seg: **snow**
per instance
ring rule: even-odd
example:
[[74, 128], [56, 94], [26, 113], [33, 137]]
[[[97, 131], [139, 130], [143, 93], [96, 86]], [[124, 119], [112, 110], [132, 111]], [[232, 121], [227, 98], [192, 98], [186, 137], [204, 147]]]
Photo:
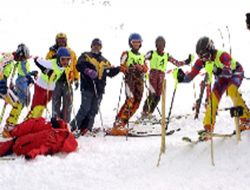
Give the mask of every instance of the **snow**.
[[[216, 47], [221, 48], [224, 41], [226, 51], [232, 46], [232, 56], [244, 66], [246, 76], [250, 76], [249, 64], [250, 34], [245, 25], [245, 13], [249, 11], [250, 2], [246, 0], [237, 1], [229, 0], [205, 0], [174, 1], [166, 0], [143, 1], [137, 0], [42, 0], [10, 0], [1, 2], [0, 21], [0, 35], [1, 47], [0, 52], [11, 51], [15, 50], [18, 44], [22, 42], [28, 45], [33, 56], [45, 56], [49, 47], [53, 44], [56, 33], [63, 32], [67, 34], [70, 47], [75, 50], [78, 56], [81, 52], [89, 50], [91, 40], [97, 36], [103, 40], [103, 54], [115, 65], [119, 65], [119, 59], [121, 52], [128, 49], [127, 39], [130, 33], [139, 32], [143, 38], [142, 53], [154, 48], [154, 40], [159, 35], [163, 35], [167, 41], [166, 50], [179, 60], [186, 59], [189, 53], [195, 53], [195, 45], [198, 38], [205, 35], [209, 36], [214, 40]], [[61, 189], [151, 189], [188, 190], [193, 189], [236, 190], [247, 190], [250, 186], [250, 153], [249, 149], [250, 135], [248, 131], [242, 133], [242, 140], [238, 143], [235, 137], [229, 138], [214, 138], [214, 154], [215, 166], [211, 165], [210, 142], [201, 143], [194, 146], [187, 144], [180, 139], [184, 136], [197, 137], [197, 130], [202, 129], [202, 121], [204, 108], [203, 107], [198, 120], [193, 120], [193, 116], [171, 121], [169, 127], [171, 129], [181, 128], [181, 131], [166, 137], [166, 153], [162, 155], [160, 166], [156, 166], [160, 150], [160, 137], [137, 138], [115, 137], [104, 137], [100, 135], [95, 138], [91, 137], [80, 137], [78, 141], [80, 145], [78, 151], [67, 155], [63, 154], [57, 154], [53, 156], [40, 156], [31, 161], [26, 161], [23, 157], [19, 157], [12, 161], [0, 161], [0, 190], [31, 189]], [[107, 81], [106, 92], [101, 105], [101, 111], [105, 128], [112, 126], [115, 117], [122, 78], [122, 73], [115, 78]], [[191, 113], [194, 97], [193, 83], [178, 85], [172, 113], [174, 115]], [[231, 133], [234, 129], [234, 123], [228, 112], [218, 112], [215, 132], [222, 133]], [[167, 75], [167, 113], [169, 108], [173, 91], [173, 81], [171, 75]], [[247, 104], [250, 105], [249, 95], [250, 95], [249, 81], [244, 81], [240, 89]], [[74, 111], [78, 110], [80, 103], [80, 90], [75, 91]], [[223, 95], [220, 108], [230, 107], [232, 104], [228, 97]], [[203, 76], [195, 78], [195, 88], [198, 94], [199, 83]], [[101, 127], [100, 115], [96, 116], [95, 127]], [[231, 38], [229, 43], [226, 25], [230, 30]], [[135, 120], [141, 111], [140, 107], [136, 115], [130, 120]], [[21, 118], [26, 115], [29, 109], [24, 109]], [[124, 88], [120, 105], [124, 103]], [[222, 30], [223, 40], [221, 39], [218, 29]], [[191, 70], [187, 65], [183, 70]], [[169, 63], [168, 70], [174, 67]], [[146, 94], [146, 90], [143, 98], [142, 105]], [[7, 113], [11, 110], [8, 105]]]

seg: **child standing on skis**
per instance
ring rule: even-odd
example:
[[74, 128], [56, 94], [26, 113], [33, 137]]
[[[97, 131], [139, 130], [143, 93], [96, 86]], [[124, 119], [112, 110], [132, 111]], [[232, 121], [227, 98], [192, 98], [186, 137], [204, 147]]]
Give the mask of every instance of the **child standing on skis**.
[[184, 61], [178, 61], [166, 52], [164, 52], [166, 42], [165, 41], [164, 37], [160, 36], [158, 36], [155, 41], [156, 49], [148, 52], [145, 57], [145, 62], [148, 63], [148, 61], [150, 66], [149, 79], [149, 84], [148, 91], [149, 89], [149, 94], [144, 103], [141, 119], [149, 118], [153, 115], [152, 114], [157, 106], [162, 92], [162, 84], [165, 77], [165, 73], [167, 68], [167, 63], [169, 62], [173, 63], [177, 67], [185, 65], [190, 64], [192, 57], [190, 53], [189, 58]]
[[18, 45], [16, 52], [14, 52], [15, 61], [16, 61], [14, 70], [13, 72], [17, 71], [18, 76], [16, 80], [15, 86], [14, 87], [11, 80], [11, 82], [10, 86], [13, 87], [18, 97], [18, 102], [15, 103], [6, 121], [6, 123], [3, 132], [3, 136], [5, 137], [9, 137], [8, 133], [14, 128], [15, 124], [17, 124], [19, 117], [24, 106], [29, 106], [30, 100], [30, 91], [29, 86], [34, 83], [34, 82], [31, 76], [32, 76], [36, 77], [38, 73], [39, 72], [35, 71], [30, 72], [30, 64], [28, 60], [30, 56], [29, 50], [27, 46], [23, 43]]
[[[203, 37], [198, 40], [196, 47], [196, 52], [199, 57], [196, 61], [190, 73], [186, 74], [180, 69], [178, 71], [177, 78], [179, 82], [190, 82], [199, 72], [204, 67], [209, 77], [208, 76], [210, 85], [212, 80], [212, 75], [214, 75], [215, 79], [214, 85], [209, 97], [209, 99], [203, 122], [205, 132], [213, 132], [215, 123], [216, 111], [217, 113], [219, 103], [222, 96], [226, 91], [233, 102], [234, 106], [239, 106], [243, 108], [243, 115], [239, 117], [240, 119], [240, 130], [245, 130], [248, 125], [249, 128], [250, 118], [250, 113], [248, 108], [246, 104], [242, 98], [238, 90], [240, 86], [244, 76], [244, 71], [242, 65], [238, 62], [233, 59], [227, 52], [215, 49], [213, 41], [207, 37]], [[207, 138], [203, 139], [207, 141]]]
[[142, 44], [142, 39], [139, 33], [132, 33], [129, 37], [128, 41], [129, 47], [130, 45], [131, 50], [123, 52], [121, 58], [121, 71], [125, 74], [126, 95], [126, 99], [124, 104], [116, 116], [116, 120], [113, 127], [110, 131], [110, 135], [127, 135], [129, 131], [125, 127], [129, 120], [134, 114], [139, 107], [143, 93], [144, 89], [144, 75], [148, 70], [147, 66], [144, 61], [144, 55], [139, 52]]
[[41, 74], [38, 78], [35, 84], [34, 94], [30, 111], [26, 117], [26, 119], [32, 118], [36, 118], [41, 117], [44, 109], [46, 108], [47, 104], [51, 99], [53, 90], [54, 90], [56, 81], [58, 80], [63, 73], [65, 68], [67, 67], [71, 60], [70, 53], [68, 49], [64, 47], [62, 47], [58, 49], [56, 58], [51, 60], [45, 60], [37, 57], [34, 59], [35, 63], [42, 73]]
[[105, 91], [106, 81], [107, 77], [113, 77], [117, 75], [120, 71], [120, 67], [112, 67], [109, 61], [103, 56], [101, 51], [102, 47], [102, 41], [98, 38], [94, 38], [91, 43], [91, 51], [82, 53], [78, 60], [76, 67], [79, 72], [80, 72], [81, 76], [81, 104], [79, 109], [74, 119], [70, 123], [72, 132], [78, 129], [81, 135], [83, 135], [92, 130], [94, 123], [95, 117], [98, 112], [102, 99], [103, 95]]

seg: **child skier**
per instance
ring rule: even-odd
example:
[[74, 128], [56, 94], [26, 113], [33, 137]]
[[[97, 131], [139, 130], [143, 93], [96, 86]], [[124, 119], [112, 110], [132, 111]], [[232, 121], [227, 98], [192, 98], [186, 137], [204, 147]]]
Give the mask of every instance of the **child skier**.
[[[19, 44], [15, 53], [14, 52], [16, 62], [14, 67], [18, 70], [17, 72], [18, 76], [15, 83], [14, 90], [18, 97], [18, 102], [15, 103], [6, 121], [6, 123], [3, 132], [3, 137], [9, 137], [9, 131], [13, 129], [15, 125], [18, 121], [19, 117], [24, 106], [29, 106], [30, 100], [30, 91], [29, 86], [34, 83], [34, 82], [31, 76], [32, 76], [36, 77], [38, 73], [39, 72], [35, 71], [30, 72], [30, 64], [28, 60], [30, 56], [29, 50], [28, 47], [24, 44]], [[9, 86], [13, 86], [12, 82]], [[13, 70], [14, 73], [16, 69], [15, 68], [14, 71]]]
[[244, 76], [244, 71], [242, 65], [238, 62], [233, 59], [227, 52], [215, 49], [213, 41], [207, 37], [203, 37], [198, 40], [196, 47], [196, 52], [199, 57], [196, 61], [190, 73], [186, 74], [180, 69], [178, 70], [177, 78], [179, 82], [190, 82], [199, 72], [204, 67], [207, 73], [211, 85], [212, 75], [213, 73], [215, 77], [215, 80], [212, 91], [209, 96], [209, 100], [205, 114], [204, 121], [203, 121], [205, 132], [211, 132], [214, 130], [215, 120], [216, 114], [220, 100], [226, 90], [233, 102], [234, 106], [241, 106], [243, 109], [243, 114], [240, 118], [240, 130], [245, 130], [248, 125], [249, 127], [249, 121], [250, 115], [249, 110], [243, 99], [238, 91]]
[[77, 114], [70, 124], [71, 126], [71, 131], [80, 130], [81, 135], [83, 135], [89, 131], [92, 131], [93, 126], [95, 117], [98, 112], [100, 104], [102, 100], [103, 95], [105, 91], [106, 81], [107, 76], [112, 77], [116, 76], [120, 71], [120, 67], [112, 67], [109, 61], [105, 58], [103, 56], [101, 52], [102, 47], [102, 43], [100, 39], [96, 38], [92, 40], [91, 47], [91, 51], [82, 53], [78, 60], [76, 67], [79, 72], [80, 72], [81, 76], [81, 104]]
[[37, 57], [34, 59], [35, 63], [41, 71], [42, 72], [40, 76], [38, 78], [35, 84], [34, 94], [30, 111], [26, 117], [26, 119], [32, 118], [36, 118], [41, 117], [44, 109], [46, 108], [47, 104], [51, 99], [53, 90], [54, 90], [56, 81], [58, 80], [63, 73], [65, 68], [67, 67], [71, 60], [70, 53], [68, 49], [64, 47], [62, 47], [58, 49], [56, 58], [51, 60], [45, 60]]
[[55, 41], [55, 45], [51, 46], [48, 53], [47, 54], [46, 59], [51, 59], [56, 58], [56, 54], [57, 50], [61, 47], [65, 47], [69, 50], [71, 57], [71, 62], [66, 68], [64, 72], [61, 76], [56, 83], [55, 89], [52, 96], [52, 113], [53, 117], [57, 116], [58, 117], [64, 119], [64, 121], [69, 122], [71, 118], [71, 114], [73, 105], [73, 91], [72, 87], [73, 83], [75, 86], [75, 90], [77, 90], [79, 85], [79, 73], [76, 68], [77, 58], [75, 53], [72, 49], [68, 47], [67, 41], [67, 37], [65, 33], [57, 33]]
[[166, 42], [165, 41], [164, 37], [160, 36], [158, 36], [155, 41], [156, 49], [148, 52], [145, 57], [145, 62], [150, 65], [149, 80], [149, 84], [150, 82], [148, 89], [149, 90], [149, 94], [144, 103], [141, 119], [150, 118], [155, 109], [159, 102], [162, 91], [162, 84], [165, 77], [165, 73], [167, 68], [167, 63], [169, 62], [173, 63], [177, 67], [185, 65], [190, 64], [192, 57], [190, 53], [189, 58], [184, 61], [178, 61], [166, 52], [164, 52]]
[[121, 71], [125, 74], [126, 95], [126, 99], [124, 104], [116, 116], [116, 120], [113, 127], [110, 131], [110, 135], [127, 135], [129, 131], [125, 127], [129, 120], [134, 114], [138, 108], [140, 104], [144, 89], [144, 75], [148, 70], [147, 66], [144, 61], [144, 55], [139, 52], [142, 44], [142, 39], [139, 33], [132, 33], [129, 37], [128, 41], [129, 47], [130, 45], [131, 50], [123, 52], [121, 56]]

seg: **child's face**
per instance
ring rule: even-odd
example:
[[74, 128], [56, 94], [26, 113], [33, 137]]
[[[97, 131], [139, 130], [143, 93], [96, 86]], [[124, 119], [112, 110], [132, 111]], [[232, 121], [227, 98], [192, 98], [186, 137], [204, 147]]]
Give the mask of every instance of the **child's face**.
[[62, 67], [66, 67], [70, 64], [71, 58], [69, 57], [60, 57], [60, 64]]
[[96, 43], [91, 46], [91, 51], [94, 53], [99, 54], [102, 48], [102, 45]]
[[133, 49], [138, 50], [140, 49], [141, 45], [141, 41], [139, 40], [132, 40], [131, 43]]

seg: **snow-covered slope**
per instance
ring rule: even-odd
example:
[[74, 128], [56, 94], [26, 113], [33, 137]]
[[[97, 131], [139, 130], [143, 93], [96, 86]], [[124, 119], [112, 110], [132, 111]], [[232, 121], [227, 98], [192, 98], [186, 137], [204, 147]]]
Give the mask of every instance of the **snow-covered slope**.
[[[235, 59], [241, 62], [245, 68], [246, 76], [250, 76], [249, 64], [250, 60], [250, 35], [245, 26], [245, 12], [249, 11], [250, 4], [248, 0], [237, 1], [229, 0], [214, 1], [198, 0], [181, 1], [159, 0], [150, 1], [130, 0], [42, 0], [9, 0], [0, 2], [0, 39], [1, 45], [0, 52], [11, 51], [15, 50], [18, 43], [23, 42], [28, 45], [33, 55], [45, 56], [49, 47], [53, 44], [56, 33], [65, 32], [68, 36], [69, 45], [79, 56], [81, 52], [89, 50], [91, 40], [97, 36], [103, 40], [103, 54], [115, 65], [119, 65], [119, 59], [121, 52], [128, 49], [127, 39], [130, 33], [139, 32], [144, 39], [141, 51], [145, 52], [154, 48], [154, 40], [159, 35], [163, 35], [167, 41], [166, 50], [179, 60], [186, 59], [188, 54], [194, 52], [197, 39], [204, 35], [210, 36], [214, 40], [216, 47], [221, 48], [224, 42], [226, 51], [232, 46], [232, 54]], [[181, 131], [166, 137], [167, 152], [162, 155], [160, 166], [156, 167], [160, 149], [160, 137], [140, 138], [108, 137], [99, 136], [95, 138], [91, 137], [79, 137], [79, 148], [77, 152], [68, 155], [60, 154], [52, 156], [40, 156], [30, 162], [21, 157], [10, 161], [0, 161], [0, 190], [31, 189], [89, 189], [155, 189], [182, 190], [187, 189], [248, 190], [250, 186], [250, 153], [249, 149], [250, 137], [250, 132], [242, 132], [242, 141], [238, 143], [235, 138], [214, 138], [214, 152], [215, 166], [211, 166], [210, 149], [210, 143], [207, 142], [192, 146], [180, 140], [184, 136], [197, 137], [196, 131], [202, 129], [202, 122], [203, 112], [197, 120], [193, 120], [193, 116], [171, 121], [169, 127], [171, 129], [181, 128]], [[111, 127], [115, 117], [122, 78], [122, 73], [113, 80], [108, 80], [105, 94], [101, 106], [104, 127]], [[192, 113], [194, 99], [193, 83], [178, 85], [172, 115]], [[234, 129], [234, 123], [228, 112], [219, 112], [215, 131], [219, 133], [231, 133]], [[169, 107], [173, 91], [173, 81], [171, 75], [167, 75], [167, 112]], [[241, 87], [241, 91], [247, 104], [250, 105], [250, 94], [249, 81], [244, 81]], [[220, 108], [230, 107], [232, 104], [228, 97], [223, 96]], [[199, 83], [202, 77], [195, 79], [195, 88], [198, 94]], [[102, 127], [99, 115], [97, 115], [95, 127]], [[75, 93], [75, 100], [80, 98], [80, 93], [78, 89]], [[231, 38], [229, 42], [226, 26], [230, 29]], [[74, 108], [77, 112], [80, 103], [75, 101]], [[141, 107], [132, 119], [132, 121], [141, 113]], [[28, 110], [24, 109], [21, 118], [25, 116]], [[124, 88], [120, 105], [124, 102]], [[221, 39], [218, 29], [222, 30], [223, 38]], [[1, 108], [4, 102], [0, 102], [0, 110]], [[189, 70], [190, 66], [183, 69]], [[168, 69], [172, 68], [170, 63]]]

